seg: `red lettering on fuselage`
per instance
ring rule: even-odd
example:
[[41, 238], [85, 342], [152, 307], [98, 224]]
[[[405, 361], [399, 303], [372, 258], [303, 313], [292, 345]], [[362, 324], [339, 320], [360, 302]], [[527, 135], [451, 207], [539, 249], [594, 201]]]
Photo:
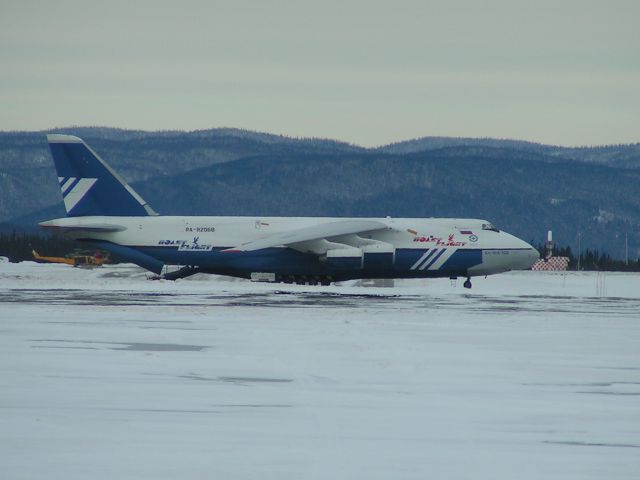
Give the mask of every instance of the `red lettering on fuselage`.
[[458, 247], [465, 246], [468, 242], [455, 241], [454, 234], [450, 234], [446, 240], [441, 237], [437, 237], [432, 235], [426, 236], [418, 236], [414, 237], [413, 242], [428, 243], [432, 243], [438, 246], [454, 246]]

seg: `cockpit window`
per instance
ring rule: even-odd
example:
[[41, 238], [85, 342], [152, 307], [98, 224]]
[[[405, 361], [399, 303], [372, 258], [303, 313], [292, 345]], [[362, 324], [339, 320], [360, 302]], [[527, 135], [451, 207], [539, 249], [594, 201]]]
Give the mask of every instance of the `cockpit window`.
[[499, 231], [496, 227], [489, 223], [484, 223], [486, 224], [482, 224], [482, 230], [487, 230], [496, 232], [500, 232]]

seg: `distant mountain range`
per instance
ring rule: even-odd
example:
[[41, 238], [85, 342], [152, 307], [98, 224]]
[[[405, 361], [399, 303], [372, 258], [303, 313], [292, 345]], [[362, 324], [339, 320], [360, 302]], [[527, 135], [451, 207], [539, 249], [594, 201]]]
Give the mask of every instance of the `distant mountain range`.
[[217, 129], [188, 132], [174, 131], [150, 132], [100, 128], [67, 128], [43, 132], [0, 132], [0, 221], [3, 229], [32, 229], [38, 221], [64, 215], [55, 172], [46, 143], [45, 133], [78, 134], [133, 185], [156, 210], [162, 214], [360, 216], [428, 217], [447, 216], [486, 218], [525, 240], [542, 243], [548, 229], [553, 229], [558, 243], [577, 248], [577, 235], [581, 232], [582, 248], [599, 249], [620, 258], [624, 255], [624, 236], [628, 234], [630, 257], [640, 256], [640, 144], [569, 148], [513, 140], [427, 137], [370, 149], [326, 139], [299, 139], [235, 129]]

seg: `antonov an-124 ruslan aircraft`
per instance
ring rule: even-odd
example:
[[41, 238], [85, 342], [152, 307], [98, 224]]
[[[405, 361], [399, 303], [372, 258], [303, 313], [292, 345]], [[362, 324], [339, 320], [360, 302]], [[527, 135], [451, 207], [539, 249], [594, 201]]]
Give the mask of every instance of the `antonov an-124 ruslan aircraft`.
[[465, 277], [464, 287], [471, 288], [471, 276], [482, 276], [530, 267], [539, 257], [537, 250], [522, 240], [496, 228], [486, 220], [445, 218], [347, 218], [224, 216], [165, 216], [157, 214], [122, 178], [81, 139], [75, 136], [54, 134], [47, 136], [68, 216], [39, 223], [42, 227], [62, 231], [65, 235], [113, 253], [167, 279], [177, 279], [197, 273], [208, 273], [240, 277], [261, 281], [328, 285], [332, 282], [363, 278], [386, 278]]

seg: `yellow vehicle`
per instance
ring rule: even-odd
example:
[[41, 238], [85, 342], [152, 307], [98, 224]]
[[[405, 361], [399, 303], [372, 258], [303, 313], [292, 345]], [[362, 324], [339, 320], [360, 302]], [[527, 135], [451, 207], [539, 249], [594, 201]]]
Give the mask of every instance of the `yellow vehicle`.
[[76, 267], [92, 267], [101, 266], [105, 263], [109, 263], [109, 254], [105, 255], [100, 251], [98, 250], [92, 255], [85, 252], [78, 252], [61, 257], [42, 256], [37, 251], [32, 250], [33, 257], [37, 262], [50, 263], [60, 263], [70, 265]]

